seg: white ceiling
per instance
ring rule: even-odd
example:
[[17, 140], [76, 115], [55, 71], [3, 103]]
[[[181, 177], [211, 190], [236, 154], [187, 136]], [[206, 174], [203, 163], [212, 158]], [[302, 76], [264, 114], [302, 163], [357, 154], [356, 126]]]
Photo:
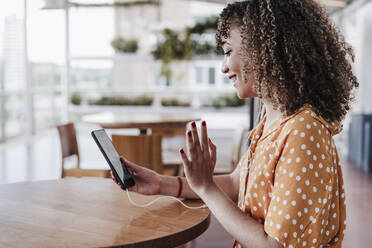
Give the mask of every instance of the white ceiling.
[[[319, 2], [323, 5], [331, 12], [332, 12], [336, 11], [345, 7], [353, 1], [354, 0], [314, 0]], [[45, 8], [63, 8], [64, 4], [65, 4], [66, 0], [44, 0], [45, 4]], [[115, 1], [113, 0], [91, 0], [93, 1], [70, 0], [70, 2], [78, 2], [85, 3], [89, 2], [94, 3], [111, 3]], [[234, 0], [193, 0], [196, 1], [225, 4], [227, 3], [234, 2]], [[124, 1], [129, 1], [130, 3], [130, 0], [126, 0]]]
[[[344, 7], [349, 3], [353, 1], [351, 0], [314, 0], [320, 2], [321, 4], [326, 6], [327, 7], [336, 7], [340, 8]], [[225, 4], [230, 2], [234, 2], [234, 0], [195, 0], [198, 1], [209, 2], [214, 3], [218, 3]]]

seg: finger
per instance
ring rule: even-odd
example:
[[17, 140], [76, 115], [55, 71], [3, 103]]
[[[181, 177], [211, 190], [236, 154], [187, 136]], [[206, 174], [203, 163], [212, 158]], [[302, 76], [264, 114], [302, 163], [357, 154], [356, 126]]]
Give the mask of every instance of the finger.
[[209, 138], [208, 140], [209, 146], [209, 150], [210, 156], [215, 164], [216, 161], [216, 147]]
[[193, 139], [192, 135], [192, 131], [189, 130], [187, 133], [187, 145], [191, 161], [196, 161], [197, 157], [197, 152]]
[[192, 136], [195, 148], [198, 153], [201, 152], [201, 148], [199, 138], [197, 129], [196, 124], [195, 122], [192, 122], [191, 125]]
[[204, 156], [209, 154], [208, 136], [207, 132], [206, 121], [202, 121], [201, 130], [201, 139], [202, 149]]
[[119, 185], [119, 184], [116, 179], [112, 171], [110, 171], [111, 177], [114, 182], [118, 185]]
[[112, 171], [110, 169], [111, 178], [115, 181], [116, 181], [116, 179]]
[[191, 167], [192, 164], [189, 159], [188, 159], [186, 154], [182, 148], [179, 150], [179, 151], [183, 162], [185, 166], [190, 167]]
[[131, 162], [131, 161], [124, 159], [126, 158], [120, 157], [120, 160], [124, 163], [131, 174], [136, 174], [143, 168], [140, 166], [136, 165], [136, 164]]

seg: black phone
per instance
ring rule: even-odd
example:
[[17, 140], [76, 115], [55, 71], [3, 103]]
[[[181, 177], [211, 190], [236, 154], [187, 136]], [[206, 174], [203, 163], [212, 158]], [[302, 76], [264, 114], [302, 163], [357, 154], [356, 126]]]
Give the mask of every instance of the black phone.
[[112, 170], [117, 182], [119, 183], [122, 189], [126, 189], [131, 187], [135, 185], [134, 179], [128, 170], [126, 165], [121, 159], [114, 146], [111, 140], [103, 128], [99, 130], [91, 131], [91, 134], [96, 143], [106, 160]]

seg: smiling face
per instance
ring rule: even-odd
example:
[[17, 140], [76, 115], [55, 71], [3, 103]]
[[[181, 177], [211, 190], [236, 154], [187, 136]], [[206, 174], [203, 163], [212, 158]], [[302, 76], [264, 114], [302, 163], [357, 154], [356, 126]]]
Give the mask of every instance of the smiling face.
[[254, 89], [254, 77], [250, 72], [247, 76], [247, 78], [244, 77], [243, 71], [241, 67], [241, 40], [242, 42], [241, 34], [239, 28], [235, 25], [231, 25], [229, 37], [224, 40], [222, 47], [224, 51], [224, 59], [221, 71], [229, 77], [233, 82], [234, 86], [237, 90], [238, 97], [242, 99], [245, 98], [250, 98], [257, 97], [257, 94]]

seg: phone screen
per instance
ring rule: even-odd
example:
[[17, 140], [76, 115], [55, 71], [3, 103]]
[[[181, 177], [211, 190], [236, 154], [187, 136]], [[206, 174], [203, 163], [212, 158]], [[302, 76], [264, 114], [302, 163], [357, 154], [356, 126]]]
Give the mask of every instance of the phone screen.
[[124, 189], [133, 186], [134, 182], [132, 177], [126, 167], [124, 163], [120, 160], [120, 157], [115, 148], [111, 140], [107, 134], [104, 129], [92, 131], [92, 135], [95, 141], [99, 147], [106, 160], [110, 166], [114, 173], [114, 175]]

